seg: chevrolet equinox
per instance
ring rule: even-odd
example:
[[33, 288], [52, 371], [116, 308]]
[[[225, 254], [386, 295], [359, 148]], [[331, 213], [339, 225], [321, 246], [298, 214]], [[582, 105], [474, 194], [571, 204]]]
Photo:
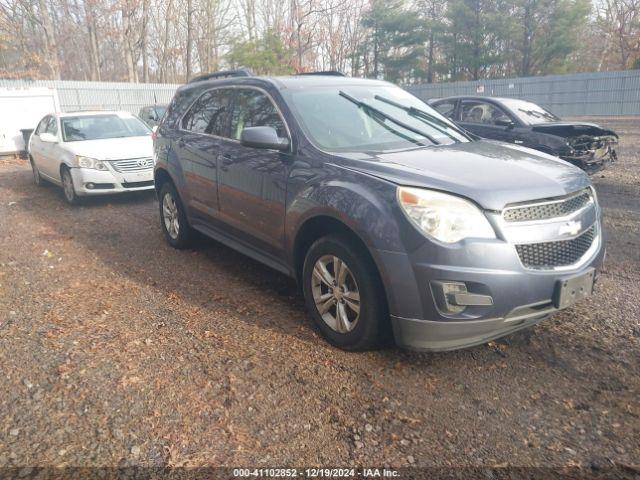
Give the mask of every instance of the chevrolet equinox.
[[155, 179], [162, 230], [170, 246], [186, 249], [198, 231], [298, 280], [313, 321], [330, 343], [348, 350], [371, 349], [390, 337], [400, 346], [422, 350], [448, 350], [480, 344], [534, 324], [589, 295], [604, 255], [600, 210], [595, 192], [586, 173], [565, 161], [521, 146], [476, 139], [411, 94], [387, 82], [352, 78], [326, 73], [270, 78], [252, 76], [245, 70], [202, 75], [178, 89], [154, 137]]

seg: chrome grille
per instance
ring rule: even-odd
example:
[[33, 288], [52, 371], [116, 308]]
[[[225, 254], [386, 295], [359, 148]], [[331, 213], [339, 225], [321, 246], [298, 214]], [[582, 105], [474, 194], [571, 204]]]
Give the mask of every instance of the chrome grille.
[[140, 158], [136, 158], [119, 160], [111, 161], [110, 164], [116, 171], [121, 173], [134, 172], [149, 170], [153, 168], [153, 159], [150, 157], [144, 157]]
[[503, 216], [506, 222], [514, 222], [535, 221], [561, 217], [568, 215], [581, 209], [593, 201], [591, 190], [587, 188], [577, 194], [570, 197], [558, 200], [518, 207], [509, 207], [503, 211]]
[[572, 265], [578, 262], [590, 248], [597, 234], [596, 224], [577, 237], [569, 240], [554, 241], [550, 242], [516, 245], [516, 249], [522, 263], [526, 268], [539, 269], [552, 269], [552, 268]]

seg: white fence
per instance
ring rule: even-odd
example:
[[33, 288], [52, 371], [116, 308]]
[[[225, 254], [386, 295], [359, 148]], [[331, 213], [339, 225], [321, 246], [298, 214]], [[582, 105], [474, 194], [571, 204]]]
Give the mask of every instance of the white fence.
[[175, 84], [142, 84], [98, 82], [62, 81], [44, 81], [0, 80], [0, 88], [13, 89], [24, 89], [38, 87], [51, 88], [57, 90], [61, 110], [65, 112], [83, 110], [122, 110], [137, 114], [142, 107], [157, 104], [168, 104], [179, 86]]

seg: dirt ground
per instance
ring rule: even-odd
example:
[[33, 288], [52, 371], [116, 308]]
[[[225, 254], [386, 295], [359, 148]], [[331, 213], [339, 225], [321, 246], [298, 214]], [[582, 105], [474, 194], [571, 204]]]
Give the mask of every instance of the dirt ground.
[[347, 353], [328, 346], [315, 331], [291, 280], [211, 240], [197, 250], [181, 252], [169, 248], [162, 237], [154, 194], [94, 199], [75, 209], [65, 205], [58, 187], [35, 187], [25, 161], [0, 159], [0, 467], [29, 466], [225, 465], [240, 466], [407, 466], [579, 466], [598, 470], [615, 465], [640, 466], [640, 128], [638, 120], [601, 120], [621, 133], [623, 154], [617, 165], [594, 177], [608, 230], [606, 266], [593, 297], [529, 330], [491, 344], [452, 353], [415, 353], [393, 348], [361, 354]]

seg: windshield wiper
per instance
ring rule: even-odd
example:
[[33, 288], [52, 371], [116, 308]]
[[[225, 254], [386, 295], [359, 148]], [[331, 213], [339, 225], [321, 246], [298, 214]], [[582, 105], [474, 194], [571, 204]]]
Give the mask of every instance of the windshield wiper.
[[458, 143], [460, 140], [447, 131], [440, 128], [437, 125], [456, 131], [458, 133], [466, 136], [464, 133], [446, 122], [432, 115], [427, 112], [412, 106], [408, 107], [392, 100], [386, 98], [379, 95], [375, 95], [374, 98], [378, 100], [403, 110], [411, 116], [420, 120], [442, 133], [446, 135], [453, 140]]
[[406, 123], [401, 121], [386, 113], [368, 104], [357, 99], [342, 91], [339, 91], [339, 95], [350, 101], [364, 110], [375, 114], [403, 128], [427, 139], [435, 145], [439, 145], [440, 143], [430, 135]]

